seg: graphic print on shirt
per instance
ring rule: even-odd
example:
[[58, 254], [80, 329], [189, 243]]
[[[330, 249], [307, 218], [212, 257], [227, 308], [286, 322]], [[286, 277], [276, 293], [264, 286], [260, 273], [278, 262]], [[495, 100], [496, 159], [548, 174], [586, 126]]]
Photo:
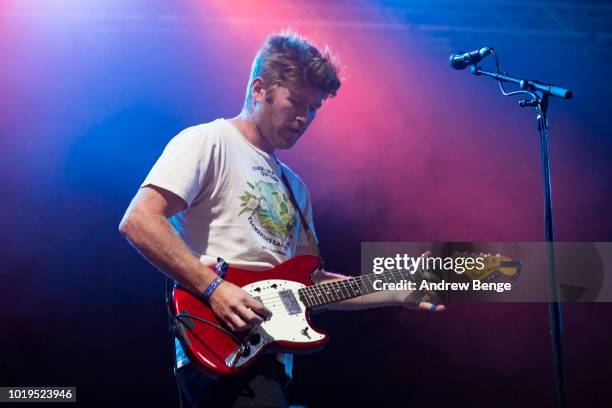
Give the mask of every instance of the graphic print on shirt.
[[256, 165], [252, 169], [271, 180], [246, 181], [247, 188], [240, 197], [242, 208], [238, 215], [248, 214], [248, 222], [257, 234], [267, 242], [273, 245], [275, 252], [280, 252], [285, 255], [290, 246], [293, 235], [293, 231], [295, 220], [295, 210], [288, 196], [281, 188], [282, 184], [276, 175], [270, 170]]

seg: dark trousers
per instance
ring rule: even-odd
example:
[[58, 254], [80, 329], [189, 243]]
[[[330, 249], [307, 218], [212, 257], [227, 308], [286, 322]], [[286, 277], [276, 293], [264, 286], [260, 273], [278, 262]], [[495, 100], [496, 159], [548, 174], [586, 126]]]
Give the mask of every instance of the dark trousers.
[[194, 408], [231, 407], [235, 408], [244, 407], [288, 407], [287, 384], [287, 378], [284, 372], [284, 366], [271, 355], [264, 355], [243, 373], [216, 380], [209, 378], [190, 363], [180, 368], [177, 372], [177, 378], [184, 397]]

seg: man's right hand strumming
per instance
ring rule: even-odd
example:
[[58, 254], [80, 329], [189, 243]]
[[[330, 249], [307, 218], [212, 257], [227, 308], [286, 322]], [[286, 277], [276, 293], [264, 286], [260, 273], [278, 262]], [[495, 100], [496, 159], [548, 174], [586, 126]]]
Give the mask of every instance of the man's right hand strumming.
[[272, 312], [259, 301], [254, 298], [241, 288], [227, 281], [223, 281], [210, 297], [209, 303], [216, 316], [227, 326], [234, 331], [242, 331], [247, 330], [254, 325], [261, 323], [272, 316]]
[[[145, 187], [140, 189], [126, 212], [120, 226], [120, 231], [129, 241], [146, 259], [181, 285], [194, 293], [202, 293], [216, 275], [189, 251], [183, 242], [176, 234], [168, 221], [169, 217], [186, 207], [186, 203], [179, 197], [168, 191], [155, 187]], [[262, 322], [264, 318], [268, 318], [273, 314], [265, 306], [239, 287], [224, 280], [214, 291], [208, 300], [213, 311], [219, 319], [232, 330], [237, 331], [247, 330], [254, 325]]]

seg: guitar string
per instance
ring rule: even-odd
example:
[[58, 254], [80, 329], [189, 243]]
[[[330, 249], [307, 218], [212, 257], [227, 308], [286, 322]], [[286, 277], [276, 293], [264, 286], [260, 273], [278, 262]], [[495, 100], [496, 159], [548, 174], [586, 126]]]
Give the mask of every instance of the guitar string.
[[[369, 275], [365, 275], [357, 277], [353, 277], [336, 281], [317, 284], [303, 287], [297, 290], [308, 292], [312, 292], [319, 291], [323, 295], [328, 292], [321, 292], [322, 290], [331, 289], [335, 291], [338, 289], [344, 289], [351, 288], [349, 285], [353, 283], [360, 285], [367, 283], [371, 284], [373, 282], [367, 282], [371, 279], [369, 277], [379, 276], [384, 277], [389, 277], [393, 278], [398, 277], [404, 277], [402, 273], [408, 271], [400, 270], [388, 271], [384, 274]], [[274, 294], [260, 299], [260, 301], [280, 298], [280, 295]], [[315, 293], [308, 293], [311, 294], [318, 295]], [[341, 285], [341, 288], [336, 287]]]
[[[299, 289], [311, 297], [318, 301], [321, 299], [325, 302], [320, 304], [337, 302], [344, 299], [332, 299], [339, 291], [344, 296], [343, 290], [348, 294], [350, 298], [361, 296], [361, 292], [356, 291], [352, 284], [354, 283], [360, 286], [366, 283], [371, 284], [370, 277], [375, 277], [379, 276], [387, 278], [405, 277], [405, 273], [411, 272], [404, 270], [392, 270], [379, 274], [371, 274], [330, 282], [308, 286]], [[276, 294], [265, 298], [261, 298], [260, 301], [265, 304], [272, 304], [282, 302], [281, 296]], [[357, 289], [362, 290], [359, 286]], [[353, 294], [350, 293], [352, 290]]]
[[[327, 298], [338, 293], [344, 294], [345, 291], [350, 297], [356, 297], [362, 294], [355, 289], [361, 290], [361, 287], [366, 284], [372, 285], [370, 278], [378, 275], [364, 275], [364, 276], [346, 279], [314, 285], [308, 286], [298, 289], [298, 291], [302, 291], [312, 297]], [[392, 273], [387, 273], [381, 276], [385, 278], [392, 278], [397, 284], [396, 277], [405, 278], [404, 271], [395, 271]], [[275, 294], [261, 299], [259, 300], [263, 301], [281, 298], [281, 296]], [[356, 284], [358, 287], [354, 288]]]
[[[328, 297], [325, 295], [334, 295], [328, 291], [326, 292], [320, 292], [326, 289], [322, 286], [330, 286], [336, 293], [338, 289], [352, 289], [352, 287], [346, 285], [355, 282], [359, 285], [365, 284], [367, 279], [371, 285], [370, 277], [390, 277], [394, 279], [398, 276], [404, 278], [404, 274], [408, 273], [413, 277], [417, 271], [420, 273], [431, 271], [419, 267], [416, 271], [412, 272], [405, 269], [396, 269], [388, 270], [380, 274], [371, 274], [358, 276], [331, 282], [326, 282], [304, 287], [299, 289], [304, 291], [309, 295], [316, 297]], [[270, 300], [280, 298], [280, 295], [273, 295], [269, 297], [259, 299], [263, 302], [265, 300]], [[353, 288], [354, 295], [350, 295], [350, 291], [346, 290], [350, 297], [362, 296], [358, 292], [357, 294]], [[342, 287], [340, 288], [331, 287], [330, 285], [338, 284], [342, 283]], [[330, 303], [326, 299], [325, 303]]]

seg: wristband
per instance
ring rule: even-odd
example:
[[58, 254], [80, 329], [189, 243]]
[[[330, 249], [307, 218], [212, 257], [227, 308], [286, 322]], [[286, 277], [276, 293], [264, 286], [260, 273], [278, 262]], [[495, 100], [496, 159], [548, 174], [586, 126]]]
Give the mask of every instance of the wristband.
[[204, 300], [204, 301], [208, 302], [212, 294], [223, 281], [224, 280], [218, 277], [212, 281], [204, 291], [202, 296]]

